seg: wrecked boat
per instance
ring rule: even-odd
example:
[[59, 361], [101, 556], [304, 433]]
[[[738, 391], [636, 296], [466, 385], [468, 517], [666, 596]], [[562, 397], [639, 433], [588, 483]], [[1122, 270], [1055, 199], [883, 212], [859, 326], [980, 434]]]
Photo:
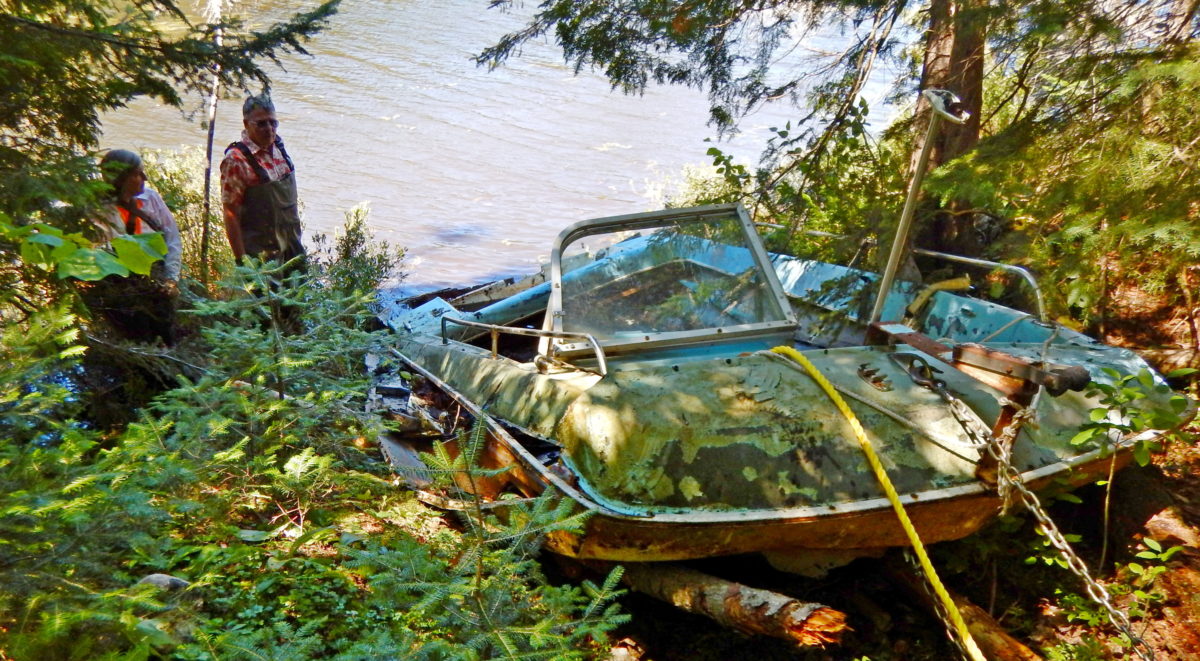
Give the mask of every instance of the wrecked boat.
[[[910, 543], [854, 435], [852, 417], [860, 423], [922, 540], [933, 542], [967, 537], [996, 516], [1002, 504], [994, 486], [996, 457], [987, 444], [1007, 435], [1004, 457], [1030, 489], [1087, 484], [1128, 461], [1130, 448], [1165, 433], [1151, 428], [1098, 446], [1071, 442], [1101, 403], [1085, 386], [1149, 369], [1132, 351], [1106, 345], [1043, 318], [964, 295], [961, 279], [929, 286], [897, 280], [869, 313], [881, 276], [864, 270], [768, 252], [746, 210], [736, 204], [610, 217], [576, 223], [557, 236], [544, 273], [497, 282], [447, 300], [437, 298], [383, 315], [395, 332], [395, 351], [413, 376], [408, 404], [443, 433], [463, 424], [462, 416], [484, 419], [490, 426], [485, 466], [511, 469], [475, 486], [487, 499], [507, 492], [533, 497], [548, 489], [592, 513], [580, 534], [553, 533], [549, 549], [573, 558], [617, 561], [664, 561], [759, 552], [779, 568], [808, 573]], [[820, 373], [854, 415], [842, 411], [814, 373]], [[1022, 269], [966, 259], [968, 263], [1012, 270], [1032, 283]]]

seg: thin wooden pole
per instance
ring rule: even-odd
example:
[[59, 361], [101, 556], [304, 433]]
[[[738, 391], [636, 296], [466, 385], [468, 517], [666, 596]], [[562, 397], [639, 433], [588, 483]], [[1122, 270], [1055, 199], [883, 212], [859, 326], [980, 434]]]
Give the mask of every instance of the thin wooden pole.
[[[207, 106], [207, 122], [206, 165], [204, 177], [204, 203], [202, 221], [201, 254], [201, 280], [206, 291], [209, 286], [211, 269], [210, 262], [210, 244], [211, 188], [213, 149], [215, 134], [215, 119], [220, 90], [220, 64], [214, 64], [212, 83]], [[206, 19], [210, 25], [221, 21], [222, 0], [210, 0], [206, 7]], [[219, 50], [223, 41], [223, 29], [218, 25], [214, 31], [214, 44]]]
[[911, 226], [916, 204], [919, 197], [920, 187], [928, 162], [940, 117], [936, 112], [932, 112], [924, 143], [918, 159], [885, 269], [880, 282], [880, 288], [870, 318], [870, 324], [880, 320], [887, 295], [894, 281], [900, 260], [904, 252], [908, 233]]

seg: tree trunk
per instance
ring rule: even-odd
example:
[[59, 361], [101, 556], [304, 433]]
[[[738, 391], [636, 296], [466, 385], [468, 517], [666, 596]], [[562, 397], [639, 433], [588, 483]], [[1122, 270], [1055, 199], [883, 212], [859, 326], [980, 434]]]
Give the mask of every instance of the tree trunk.
[[[970, 117], [962, 126], [944, 122], [935, 138], [928, 165], [931, 170], [972, 149], [980, 138], [980, 118], [982, 108], [986, 22], [985, 5], [977, 0], [932, 0], [930, 7], [930, 22], [927, 34], [920, 89], [948, 89], [958, 95]], [[948, 209], [938, 210], [934, 204], [928, 203], [918, 210], [918, 219], [927, 218], [932, 220], [921, 223], [923, 230], [918, 233], [918, 242], [935, 250], [977, 256], [983, 247], [972, 230], [973, 214], [965, 213], [966, 205], [955, 202]], [[927, 126], [931, 110], [924, 98], [918, 98], [916, 124], [918, 128]], [[924, 133], [919, 130], [909, 171], [915, 170], [917, 157], [924, 145]]]
[[839, 642], [846, 627], [844, 613], [816, 603], [804, 603], [780, 594], [743, 585], [668, 563], [626, 563], [623, 579], [630, 588], [669, 603], [688, 612], [704, 615], [723, 625], [746, 633], [766, 635], [790, 640], [801, 646], [820, 646]]
[[[202, 220], [201, 255], [200, 259], [201, 273], [201, 281], [207, 294], [212, 273], [210, 251], [211, 235], [211, 187], [213, 148], [215, 133], [215, 118], [221, 89], [220, 80], [220, 64], [213, 64], [211, 89], [207, 105], [207, 116], [206, 165], [204, 175], [204, 200]], [[210, 26], [215, 26], [221, 22], [222, 14], [222, 0], [209, 0], [205, 9], [205, 18]], [[216, 26], [213, 34], [214, 46], [219, 49], [223, 42], [223, 29]]]

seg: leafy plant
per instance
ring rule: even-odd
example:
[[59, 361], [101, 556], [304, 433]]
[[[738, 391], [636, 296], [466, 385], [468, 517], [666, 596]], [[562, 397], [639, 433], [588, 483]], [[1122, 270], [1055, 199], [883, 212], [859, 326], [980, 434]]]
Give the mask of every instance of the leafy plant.
[[[1097, 398], [1102, 406], [1092, 409], [1089, 414], [1090, 419], [1070, 441], [1075, 445], [1093, 444], [1105, 449], [1112, 449], [1127, 436], [1149, 430], [1165, 430], [1164, 437], [1169, 439], [1175, 436], [1190, 406], [1188, 398], [1173, 392], [1167, 384], [1145, 369], [1136, 374], [1124, 375], [1110, 368], [1104, 368], [1108, 381], [1093, 380], [1089, 386], [1088, 395]], [[1157, 438], [1138, 439], [1133, 447], [1134, 459], [1142, 466], [1148, 465], [1151, 453], [1162, 446]], [[1169, 374], [1168, 378], [1184, 376], [1196, 370], [1179, 370]]]
[[[351, 275], [381, 265], [369, 256], [397, 253], [366, 241], [351, 243], [328, 263], [288, 275], [252, 262], [225, 277], [220, 298], [197, 301], [200, 340], [208, 345], [187, 376], [125, 424], [109, 430], [78, 419], [81, 402], [70, 378], [82, 353], [75, 318], [64, 305], [35, 311], [20, 324], [5, 325], [0, 359], [0, 648], [13, 658], [171, 657], [180, 659], [479, 658], [524, 650], [532, 657], [584, 658], [621, 618], [611, 603], [618, 575], [601, 585], [552, 586], [542, 576], [534, 558], [543, 534], [579, 522], [548, 500], [515, 504], [507, 518], [478, 512], [466, 534], [454, 530], [395, 487], [369, 441], [384, 432], [384, 421], [364, 411], [364, 357], [387, 341], [382, 331], [367, 331], [374, 292], [347, 285], [370, 280]], [[270, 301], [301, 306], [304, 334], [287, 334], [270, 309]], [[168, 574], [187, 587], [168, 592], [138, 581], [151, 574]], [[442, 456], [446, 466], [470, 474], [461, 457]], [[346, 288], [331, 286], [329, 273], [344, 273]]]
[[[1154, 591], [1153, 585], [1158, 576], [1167, 570], [1165, 563], [1184, 547], [1177, 546], [1165, 548], [1156, 540], [1146, 538], [1141, 541], [1145, 548], [1134, 555], [1137, 560], [1117, 565], [1116, 570], [1116, 579], [1108, 584], [1107, 589], [1115, 598], [1127, 595], [1131, 598], [1125, 610], [1131, 618], [1144, 618], [1152, 615], [1153, 610], [1161, 605], [1164, 598], [1162, 594]], [[1083, 623], [1090, 627], [1101, 627], [1107, 623], [1107, 616], [1101, 606], [1085, 596], [1059, 588], [1055, 592], [1059, 606], [1068, 621]]]
[[[183, 246], [183, 273], [195, 281], [203, 281], [202, 240], [206, 225], [209, 232], [210, 253], [209, 282], [219, 280], [219, 274], [231, 271], [234, 262], [232, 252], [225, 241], [219, 194], [220, 182], [215, 167], [212, 178], [211, 190], [215, 199], [211, 200], [208, 218], [204, 217], [204, 191], [205, 151], [200, 145], [182, 147], [176, 150], [145, 150], [141, 152], [148, 186], [153, 187], [163, 198], [175, 217], [180, 233]], [[208, 295], [217, 294], [215, 290]]]
[[374, 242], [373, 235], [368, 226], [369, 208], [364, 202], [346, 211], [343, 227], [336, 233], [331, 246], [326, 236], [318, 235], [315, 239], [315, 251], [330, 286], [339, 291], [346, 292], [354, 290], [374, 291], [383, 286], [398, 284], [404, 278], [402, 269], [405, 256], [405, 249]]

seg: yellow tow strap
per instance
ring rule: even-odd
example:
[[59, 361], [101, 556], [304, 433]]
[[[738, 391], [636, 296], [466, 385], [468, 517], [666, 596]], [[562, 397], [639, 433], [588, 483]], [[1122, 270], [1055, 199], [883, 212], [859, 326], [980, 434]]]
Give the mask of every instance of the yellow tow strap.
[[824, 391], [848, 421], [877, 479], [881, 485], [903, 528], [935, 593], [944, 607], [959, 639], [972, 661], [987, 661], [971, 635], [961, 614], [943, 585], [932, 564], [916, 530], [906, 512], [900, 498], [855, 414], [829, 381], [803, 354], [789, 346], [777, 346], [770, 351], [789, 358], [802, 366]]

